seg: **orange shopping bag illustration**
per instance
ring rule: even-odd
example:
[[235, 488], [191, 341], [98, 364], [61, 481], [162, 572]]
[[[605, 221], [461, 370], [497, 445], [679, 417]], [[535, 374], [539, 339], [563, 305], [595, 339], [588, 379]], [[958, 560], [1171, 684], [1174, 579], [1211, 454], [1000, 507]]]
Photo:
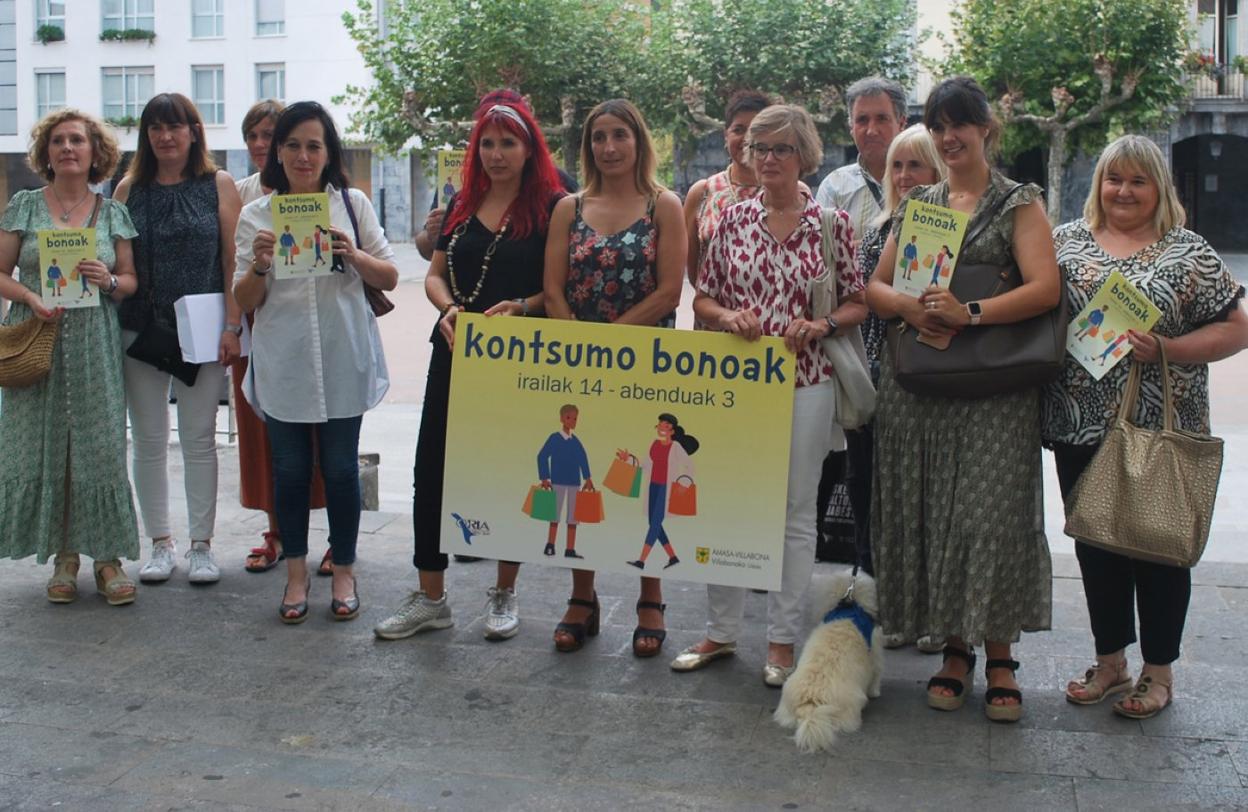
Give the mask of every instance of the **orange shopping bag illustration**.
[[603, 484], [612, 491], [622, 496], [635, 498], [640, 496], [642, 470], [635, 456], [630, 455], [630, 459], [626, 461], [617, 458], [613, 460]]
[[[682, 475], [671, 484], [668, 503], [668, 512], [674, 515], [687, 516], [695, 516], [697, 512], [696, 505], [696, 484], [690, 476]], [[687, 485], [682, 481], [688, 481]]]
[[577, 523], [591, 524], [603, 522], [605, 515], [602, 493], [596, 490], [584, 490], [577, 491], [574, 515]]

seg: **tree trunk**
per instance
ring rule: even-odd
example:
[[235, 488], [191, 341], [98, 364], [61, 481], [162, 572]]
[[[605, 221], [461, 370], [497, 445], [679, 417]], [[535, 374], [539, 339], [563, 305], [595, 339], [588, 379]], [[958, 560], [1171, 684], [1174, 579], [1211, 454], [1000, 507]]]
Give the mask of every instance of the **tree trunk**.
[[1062, 184], [1067, 148], [1067, 131], [1057, 127], [1049, 132], [1050, 141], [1047, 170], [1048, 178], [1048, 187], [1046, 191], [1047, 205], [1046, 209], [1049, 220], [1054, 226], [1060, 222], [1062, 213], [1061, 208]]
[[578, 178], [578, 167], [580, 131], [573, 127], [566, 127], [562, 135], [562, 143], [561, 150], [564, 170], [574, 178]]

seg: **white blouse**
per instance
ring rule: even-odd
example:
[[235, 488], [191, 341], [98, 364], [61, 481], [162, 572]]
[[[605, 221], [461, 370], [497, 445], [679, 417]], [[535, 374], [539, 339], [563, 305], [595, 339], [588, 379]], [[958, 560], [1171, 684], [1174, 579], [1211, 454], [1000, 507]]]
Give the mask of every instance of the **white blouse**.
[[[377, 405], [388, 391], [389, 379], [377, 323], [365, 297], [362, 278], [348, 262], [345, 272], [300, 279], [275, 279], [272, 273], [264, 277], [267, 295], [255, 312], [251, 353], [243, 389], [245, 397], [258, 414], [266, 414], [284, 422], [311, 423], [358, 416]], [[266, 195], [244, 206], [236, 233], [236, 283], [248, 273], [253, 259], [253, 239], [259, 229], [272, 230], [271, 195]], [[393, 262], [395, 258], [368, 198], [356, 188], [348, 191], [358, 223], [361, 248], [372, 257]], [[331, 185], [325, 188], [329, 195], [331, 223], [352, 235], [351, 221], [339, 191]]]
[[260, 173], [258, 172], [243, 178], [235, 181], [236, 188], [241, 198], [243, 205], [245, 205], [264, 196], [263, 187], [260, 180]]

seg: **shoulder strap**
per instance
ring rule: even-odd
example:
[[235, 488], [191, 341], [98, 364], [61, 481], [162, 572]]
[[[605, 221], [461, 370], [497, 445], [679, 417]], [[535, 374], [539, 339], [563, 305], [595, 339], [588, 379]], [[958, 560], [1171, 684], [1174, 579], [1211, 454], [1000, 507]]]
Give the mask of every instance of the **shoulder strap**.
[[90, 217], [85, 227], [90, 228], [95, 226], [98, 215], [102, 205], [102, 195], [96, 192], [95, 197], [94, 206]]
[[884, 205], [884, 199], [878, 185], [870, 175], [865, 170], [860, 167], [864, 182], [870, 193], [874, 199], [877, 206], [882, 210]]
[[653, 223], [655, 209], [658, 196], [657, 194], [650, 196], [648, 202], [645, 217]]
[[998, 213], [1003, 210], [1005, 205], [1017, 190], [1024, 185], [1016, 182], [1005, 195], [994, 205], [988, 210], [983, 213], [974, 228], [970, 230], [964, 239], [962, 245], [963, 251], [992, 223]]
[[344, 205], [348, 213], [353, 229], [355, 241], [357, 248], [362, 248], [358, 223], [349, 195], [349, 191], [346, 187], [340, 190]]
[[583, 191], [575, 194], [575, 218], [579, 221], [582, 217]]

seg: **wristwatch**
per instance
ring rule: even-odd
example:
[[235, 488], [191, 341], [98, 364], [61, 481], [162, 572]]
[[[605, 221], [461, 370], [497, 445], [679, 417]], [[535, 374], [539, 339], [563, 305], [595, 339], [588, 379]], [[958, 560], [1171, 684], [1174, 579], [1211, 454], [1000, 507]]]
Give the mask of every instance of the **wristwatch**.
[[971, 301], [966, 304], [966, 309], [969, 315], [970, 321], [970, 325], [974, 326], [979, 325], [982, 317], [982, 308], [979, 301]]
[[829, 329], [828, 336], [835, 335], [839, 326], [835, 319], [830, 315], [824, 317]]
[[521, 306], [522, 310], [522, 314], [521, 315], [525, 316], [529, 315], [530, 310], [527, 298], [523, 297], [512, 300]]
[[118, 277], [114, 274], [110, 274], [110, 284], [104, 291], [105, 295], [112, 295], [117, 290], [119, 283]]
[[253, 259], [252, 268], [253, 273], [257, 276], [264, 276], [268, 274], [272, 267], [268, 268], [261, 269], [257, 263]]
[[236, 336], [241, 336], [243, 328], [241, 324], [226, 324], [224, 328], [223, 332], [231, 333]]

